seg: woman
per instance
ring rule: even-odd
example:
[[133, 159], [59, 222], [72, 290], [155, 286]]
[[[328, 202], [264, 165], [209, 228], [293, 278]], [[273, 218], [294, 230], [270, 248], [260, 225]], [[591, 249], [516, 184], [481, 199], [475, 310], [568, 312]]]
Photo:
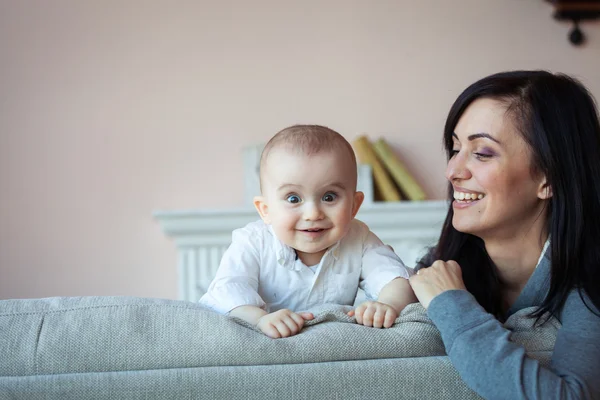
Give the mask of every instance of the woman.
[[[516, 71], [492, 75], [473, 84], [460, 95], [449, 112], [444, 131], [444, 141], [448, 156], [446, 176], [450, 183], [451, 203], [439, 242], [421, 262], [417, 274], [409, 280], [415, 293], [440, 331], [449, 357], [467, 385], [485, 398], [513, 399], [528, 398], [551, 399], [600, 399], [600, 127], [594, 100], [583, 86], [572, 78], [543, 71]], [[532, 316], [543, 322], [548, 315], [554, 315], [561, 321], [550, 368], [527, 356], [524, 349], [508, 340], [509, 332], [499, 323], [518, 310], [532, 306], [539, 308]]]

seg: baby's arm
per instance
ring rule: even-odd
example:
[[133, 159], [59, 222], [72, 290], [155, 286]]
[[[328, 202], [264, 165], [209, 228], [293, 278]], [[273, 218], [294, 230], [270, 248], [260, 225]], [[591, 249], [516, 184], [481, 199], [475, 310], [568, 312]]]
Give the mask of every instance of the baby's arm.
[[258, 293], [261, 261], [259, 249], [264, 247], [262, 231], [256, 228], [256, 224], [249, 224], [244, 228], [233, 231], [231, 244], [222, 257], [218, 270], [205, 295], [200, 299], [200, 303], [220, 313], [239, 318], [257, 327], [268, 336], [274, 338], [288, 337], [296, 334], [302, 329], [305, 320], [315, 318], [309, 313], [295, 313], [289, 310], [281, 310], [269, 314], [264, 309], [268, 306]]
[[310, 320], [314, 318], [313, 313], [302, 312], [298, 313], [285, 309], [279, 310], [272, 313], [268, 313], [264, 310], [258, 307], [249, 305], [234, 308], [228, 315], [239, 318], [253, 325], [255, 325], [266, 335], [272, 338], [284, 338], [298, 334], [304, 325], [305, 320]]
[[260, 250], [263, 246], [263, 238], [260, 231], [250, 224], [245, 227], [234, 231], [232, 235], [232, 242], [223, 255], [213, 280], [199, 302], [203, 305], [221, 314], [227, 314], [236, 307], [251, 305], [257, 308], [267, 308], [266, 304], [258, 292], [261, 261]]
[[391, 247], [384, 245], [378, 237], [368, 230], [365, 225], [367, 233], [363, 243], [361, 286], [371, 298], [377, 296], [377, 301], [368, 301], [361, 304], [354, 310], [347, 314], [356, 317], [357, 323], [367, 326], [371, 326], [379, 328], [392, 326], [394, 321], [405, 307], [409, 304], [417, 301], [408, 279], [411, 273], [411, 269], [406, 267]]
[[399, 314], [408, 304], [417, 302], [418, 301], [410, 285], [409, 280], [401, 277], [398, 277], [386, 284], [382, 289], [378, 297], [377, 301], [381, 303], [387, 304], [394, 308]]

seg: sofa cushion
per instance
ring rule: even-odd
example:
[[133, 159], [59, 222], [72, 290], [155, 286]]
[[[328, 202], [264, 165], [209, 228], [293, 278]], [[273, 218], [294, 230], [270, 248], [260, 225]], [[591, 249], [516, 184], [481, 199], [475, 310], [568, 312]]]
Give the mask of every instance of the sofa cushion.
[[[345, 314], [349, 307], [334, 305], [325, 305], [311, 310], [316, 316], [298, 335], [283, 339], [270, 339], [243, 321], [217, 314], [195, 303], [171, 300], [125, 297], [79, 297], [0, 301], [0, 354], [5, 355], [0, 366], [0, 376], [17, 376], [200, 367], [269, 365], [438, 356], [444, 355], [444, 348], [439, 333], [420, 304], [408, 305], [390, 329], [367, 328], [358, 324]], [[553, 320], [541, 327], [534, 326], [523, 309], [506, 322], [517, 342], [531, 346], [531, 355], [547, 363], [553, 348], [555, 335], [560, 324]]]

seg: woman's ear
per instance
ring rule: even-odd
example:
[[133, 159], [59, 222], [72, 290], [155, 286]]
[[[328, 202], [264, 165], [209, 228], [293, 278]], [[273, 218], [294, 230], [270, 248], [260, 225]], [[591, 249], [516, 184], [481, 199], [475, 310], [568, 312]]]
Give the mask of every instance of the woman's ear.
[[553, 193], [552, 194], [552, 189], [551, 185], [547, 182], [545, 176], [538, 190], [538, 198], [543, 199], [541, 200], [546, 200], [551, 198]]
[[262, 196], [257, 196], [255, 197], [254, 198], [254, 205], [261, 218], [266, 224], [270, 224], [270, 218], [268, 212], [268, 205], [265, 198]]
[[354, 199], [352, 211], [352, 217], [353, 219], [359, 210], [364, 200], [364, 193], [360, 191], [356, 191], [354, 195]]

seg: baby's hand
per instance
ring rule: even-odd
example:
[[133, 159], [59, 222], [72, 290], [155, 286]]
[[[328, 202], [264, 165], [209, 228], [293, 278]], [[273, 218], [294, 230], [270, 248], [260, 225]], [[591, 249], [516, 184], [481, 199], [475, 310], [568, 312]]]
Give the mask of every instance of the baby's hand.
[[314, 318], [313, 313], [304, 312], [296, 313], [287, 309], [283, 309], [275, 312], [264, 315], [258, 320], [257, 327], [266, 335], [272, 338], [283, 338], [295, 335], [301, 330], [306, 320], [310, 320]]
[[355, 316], [358, 324], [361, 324], [365, 326], [379, 328], [388, 328], [392, 326], [395, 320], [399, 315], [397, 310], [391, 306], [387, 304], [375, 301], [366, 301], [358, 306], [355, 310], [351, 310], [348, 314], [350, 317]]

